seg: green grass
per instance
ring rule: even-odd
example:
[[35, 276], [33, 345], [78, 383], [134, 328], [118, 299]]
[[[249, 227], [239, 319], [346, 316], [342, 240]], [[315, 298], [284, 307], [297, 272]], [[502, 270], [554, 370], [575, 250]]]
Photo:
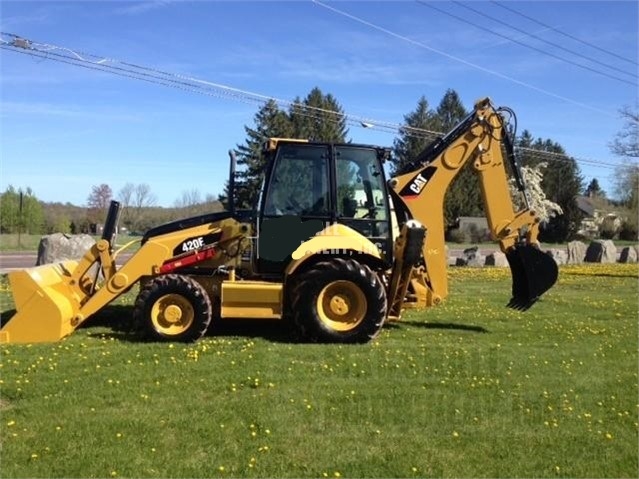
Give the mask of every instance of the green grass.
[[[5, 345], [0, 348], [2, 477], [552, 477], [636, 477], [638, 466], [637, 265], [562, 266], [559, 284], [527, 313], [504, 309], [511, 283], [506, 269], [451, 269], [451, 295], [443, 306], [405, 315], [404, 321], [388, 325], [374, 343], [358, 346], [292, 344], [278, 325], [218, 325], [216, 333], [194, 344], [139, 343], [119, 331], [113, 321], [130, 313], [131, 295], [96, 317], [92, 323], [60, 343], [39, 345]], [[2, 312], [13, 307], [4, 282], [0, 298]]]
[[[0, 252], [11, 252], [20, 251], [37, 252], [40, 241], [44, 235], [22, 234], [20, 236], [17, 234], [0, 234]], [[127, 243], [134, 240], [142, 240], [141, 236], [118, 235], [116, 239], [116, 249], [121, 246], [123, 246]], [[133, 244], [125, 251], [132, 252], [139, 249], [139, 244]], [[93, 236], [96, 241], [102, 238], [98, 235]]]
[[22, 235], [14, 234], [0, 234], [0, 252], [15, 251], [37, 251], [40, 240], [43, 235], [21, 234]]

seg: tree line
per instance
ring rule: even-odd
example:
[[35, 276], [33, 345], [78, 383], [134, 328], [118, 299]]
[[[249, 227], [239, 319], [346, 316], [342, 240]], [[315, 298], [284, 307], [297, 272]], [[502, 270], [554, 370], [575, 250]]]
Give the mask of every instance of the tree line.
[[[245, 126], [246, 141], [236, 147], [241, 185], [236, 191], [235, 201], [240, 207], [253, 208], [258, 197], [266, 165], [260, 153], [264, 141], [270, 137], [298, 138], [328, 142], [349, 142], [343, 108], [332, 95], [323, 93], [319, 88], [314, 88], [304, 99], [296, 98], [287, 110], [281, 110], [274, 101], [266, 102], [255, 115], [252, 126]], [[525, 130], [514, 139], [522, 166], [539, 172], [540, 187], [547, 201], [560, 207], [544, 221], [540, 236], [542, 242], [563, 242], [576, 237], [583, 215], [577, 203], [577, 197], [585, 193], [584, 180], [576, 160], [567, 153], [561, 144], [551, 139], [535, 138], [530, 131]], [[415, 109], [404, 116], [404, 122], [393, 142], [391, 164], [391, 173], [401, 173], [419, 153], [438, 136], [435, 132], [447, 133], [471, 112], [463, 104], [457, 92], [449, 88], [434, 109], [424, 95], [419, 98]], [[464, 168], [452, 183], [445, 196], [444, 213], [447, 230], [453, 230], [461, 216], [484, 216], [478, 177], [471, 168]], [[622, 208], [625, 215], [621, 231], [631, 237], [637, 238], [637, 180], [639, 176], [636, 165], [628, 163], [619, 168], [617, 193], [622, 200], [612, 207]], [[629, 124], [611, 144], [612, 151], [625, 159], [637, 158], [636, 117], [629, 108], [621, 111]], [[228, 194], [227, 188], [219, 199], [225, 202]]]
[[111, 200], [118, 200], [121, 204], [120, 225], [123, 231], [135, 234], [141, 234], [153, 227], [173, 220], [223, 210], [222, 204], [211, 194], [203, 195], [197, 190], [185, 190], [175, 201], [173, 207], [161, 207], [156, 205], [157, 199], [148, 184], [140, 184], [126, 183], [115, 195], [109, 185], [101, 184], [92, 186], [85, 206], [78, 206], [70, 203], [52, 202], [43, 202], [37, 199], [30, 187], [23, 191], [10, 185], [0, 196], [0, 234], [48, 234], [58, 232], [69, 234], [89, 233], [94, 234], [98, 233], [105, 220]]
[[[637, 126], [639, 121], [637, 112], [628, 107], [621, 111], [625, 126], [610, 144], [611, 151], [625, 160], [618, 169], [615, 193], [619, 199], [615, 203], [608, 200], [595, 179], [584, 189], [584, 180], [576, 160], [558, 143], [552, 139], [536, 138], [527, 130], [516, 136], [515, 143], [522, 165], [535, 171], [541, 191], [549, 202], [558, 206], [543, 224], [539, 238], [546, 242], [562, 242], [575, 238], [583, 215], [577, 204], [577, 196], [584, 194], [599, 200], [599, 204], [614, 207], [625, 215], [618, 233], [631, 238], [637, 239], [637, 205], [639, 185], [639, 168], [635, 161], [639, 156]], [[127, 183], [115, 196], [108, 184], [92, 186], [85, 209], [68, 204], [39, 202], [29, 187], [23, 192], [10, 186], [0, 197], [0, 233], [18, 232], [45, 233], [56, 231], [75, 233], [85, 231], [104, 220], [110, 200], [116, 198], [124, 205], [120, 221], [129, 231], [142, 232], [155, 225], [181, 217], [221, 210], [228, 197], [228, 185], [218, 197], [208, 194], [204, 196], [195, 190], [183, 192], [172, 208], [156, 207], [156, 198], [148, 185]], [[350, 141], [344, 109], [333, 95], [324, 93], [316, 86], [304, 98], [296, 97], [287, 109], [281, 109], [274, 100], [268, 101], [254, 114], [252, 125], [245, 125], [245, 141], [236, 146], [238, 187], [235, 191], [235, 202], [238, 208], [254, 208], [266, 168], [261, 152], [265, 139], [272, 137], [297, 138], [315, 141], [345, 143]], [[434, 109], [424, 95], [418, 99], [415, 109], [403, 116], [403, 124], [392, 144], [391, 173], [400, 173], [437, 136], [437, 132], [446, 133], [469, 114], [456, 91], [448, 89]], [[471, 168], [465, 168], [450, 186], [445, 197], [444, 212], [447, 229], [452, 232], [461, 216], [484, 216], [478, 177]]]

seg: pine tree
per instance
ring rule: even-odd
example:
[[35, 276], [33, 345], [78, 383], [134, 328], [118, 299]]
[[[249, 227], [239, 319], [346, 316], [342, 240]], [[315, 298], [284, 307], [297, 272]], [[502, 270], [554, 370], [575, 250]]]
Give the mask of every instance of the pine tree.
[[[446, 91], [435, 112], [431, 110], [425, 97], [421, 97], [415, 110], [404, 116], [405, 126], [399, 131], [399, 137], [395, 139], [393, 149], [395, 157], [391, 160], [394, 174], [399, 174], [409, 171], [411, 163], [419, 154], [433, 139], [413, 129], [421, 129], [438, 132], [444, 135], [469, 115], [456, 91], [450, 89]], [[470, 168], [464, 168], [451, 184], [446, 194], [444, 205], [445, 222], [448, 227], [452, 227], [460, 216], [475, 216], [483, 214], [482, 202], [478, 180], [474, 171]]]
[[453, 128], [467, 116], [468, 112], [465, 108], [456, 90], [448, 89], [439, 104], [436, 111], [439, 124], [440, 131], [447, 132]]
[[345, 115], [341, 106], [331, 94], [324, 95], [319, 88], [315, 86], [302, 102], [297, 96], [289, 110], [289, 118], [292, 124], [294, 138], [304, 138], [310, 141], [342, 143], [346, 141], [347, 132]]
[[[247, 137], [243, 145], [238, 145], [235, 151], [237, 158], [237, 185], [235, 193], [236, 208], [254, 208], [258, 197], [265, 171], [266, 165], [261, 153], [265, 141], [271, 137], [292, 137], [292, 125], [286, 113], [280, 109], [274, 100], [270, 100], [258, 110], [254, 117], [254, 128], [244, 126]], [[220, 201], [225, 201], [228, 196], [228, 184], [224, 194], [220, 196]]]
[[[255, 114], [253, 127], [244, 126], [247, 137], [243, 145], [238, 145], [236, 151], [238, 170], [236, 174], [238, 183], [235, 195], [236, 207], [241, 208], [254, 208], [257, 200], [267, 166], [261, 152], [265, 141], [271, 137], [307, 139], [311, 141], [342, 143], [346, 141], [347, 132], [345, 115], [341, 106], [331, 94], [324, 95], [319, 88], [314, 88], [303, 101], [297, 96], [288, 112], [281, 110], [273, 99], [269, 101]], [[218, 200], [226, 203], [228, 195], [228, 185], [226, 185], [224, 195], [219, 195]]]
[[[477, 174], [472, 167], [467, 164], [458, 174], [447, 190], [444, 201], [445, 223], [449, 229], [456, 224], [459, 217], [464, 216], [483, 216], [483, 203]], [[463, 105], [459, 96], [455, 90], [448, 89], [437, 108], [437, 118], [442, 131], [446, 133], [467, 117], [468, 112]]]
[[606, 194], [604, 190], [602, 190], [597, 179], [598, 178], [593, 178], [585, 189], [584, 196], [605, 198]]
[[419, 154], [434, 138], [426, 135], [418, 130], [439, 131], [439, 125], [436, 115], [430, 107], [426, 99], [423, 95], [418, 101], [416, 109], [404, 116], [404, 124], [399, 132], [399, 137], [394, 140], [393, 149], [393, 155], [390, 161], [392, 166], [392, 174], [396, 175], [406, 172], [410, 164]]

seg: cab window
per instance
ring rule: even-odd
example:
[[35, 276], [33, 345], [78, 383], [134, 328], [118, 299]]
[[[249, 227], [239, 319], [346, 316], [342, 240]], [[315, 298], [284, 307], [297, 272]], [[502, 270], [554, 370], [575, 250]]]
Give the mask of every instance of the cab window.
[[356, 148], [340, 147], [337, 149], [336, 164], [337, 190], [337, 209], [338, 217], [343, 218], [365, 219], [383, 221], [387, 220], [388, 209], [380, 163], [375, 150]]
[[301, 216], [327, 216], [330, 210], [329, 197], [329, 161], [328, 148], [324, 146], [294, 145], [282, 145], [278, 151], [265, 200], [264, 214], [268, 216], [294, 215]]

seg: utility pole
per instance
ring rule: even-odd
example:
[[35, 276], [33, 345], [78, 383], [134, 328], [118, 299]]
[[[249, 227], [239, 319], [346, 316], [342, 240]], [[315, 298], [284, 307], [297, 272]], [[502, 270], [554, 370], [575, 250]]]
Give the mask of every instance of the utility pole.
[[23, 218], [23, 193], [21, 188], [19, 191], [19, 211], [18, 232], [18, 248], [20, 251], [21, 247], [21, 237]]

